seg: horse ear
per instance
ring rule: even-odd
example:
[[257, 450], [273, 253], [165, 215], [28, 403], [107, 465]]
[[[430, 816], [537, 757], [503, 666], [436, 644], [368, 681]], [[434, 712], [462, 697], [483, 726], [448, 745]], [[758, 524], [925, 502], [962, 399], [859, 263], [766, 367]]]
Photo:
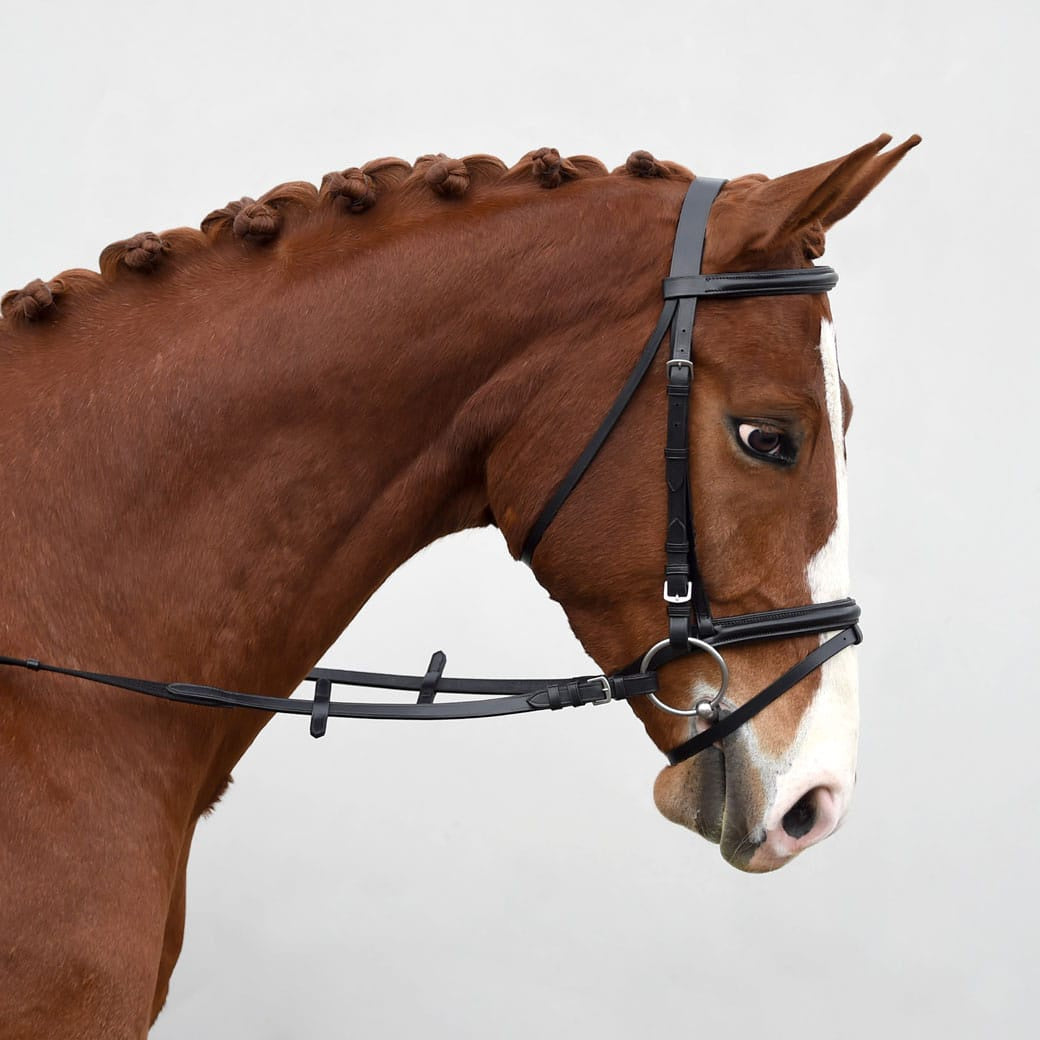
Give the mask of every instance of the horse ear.
[[815, 222], [825, 230], [852, 211], [921, 138], [915, 135], [888, 152], [881, 152], [892, 140], [889, 134], [882, 135], [843, 157], [773, 179], [756, 177], [734, 182], [734, 187], [744, 189], [734, 194], [734, 214], [724, 222], [718, 248], [729, 257], [770, 252]]
[[914, 134], [904, 142], [888, 151], [874, 156], [860, 172], [849, 187], [843, 192], [838, 201], [824, 216], [821, 221], [825, 231], [850, 213], [888, 174], [909, 151], [920, 143], [922, 139], [919, 135]]

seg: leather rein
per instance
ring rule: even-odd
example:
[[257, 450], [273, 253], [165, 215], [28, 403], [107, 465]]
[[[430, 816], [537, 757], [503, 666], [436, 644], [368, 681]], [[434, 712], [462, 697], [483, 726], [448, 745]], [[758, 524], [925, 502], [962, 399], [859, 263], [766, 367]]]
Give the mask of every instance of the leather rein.
[[[664, 599], [668, 617], [668, 637], [650, 648], [642, 659], [614, 674], [562, 679], [485, 679], [444, 677], [445, 654], [436, 651], [424, 676], [314, 668], [303, 681], [314, 683], [313, 700], [251, 694], [191, 683], [166, 683], [55, 666], [34, 659], [0, 656], [0, 664], [77, 678], [175, 702], [310, 716], [310, 735], [323, 737], [330, 717], [381, 719], [450, 719], [487, 717], [580, 706], [647, 696], [663, 711], [696, 718], [711, 725], [666, 753], [671, 765], [684, 761], [727, 736], [840, 651], [861, 641], [859, 606], [851, 599], [713, 619], [697, 561], [689, 482], [689, 408], [694, 371], [692, 338], [698, 299], [825, 293], [837, 284], [837, 275], [831, 267], [714, 274], [700, 273], [708, 214], [725, 181], [697, 177], [690, 185], [679, 218], [669, 276], [663, 282], [664, 303], [659, 320], [635, 366], [601, 424], [552, 495], [524, 541], [520, 557], [527, 565], [552, 521], [583, 476], [652, 365], [667, 334], [670, 340], [667, 374], [668, 415], [665, 453], [668, 515]], [[722, 705], [729, 673], [719, 648], [745, 642], [827, 633], [836, 633], [741, 706], [724, 714]], [[657, 667], [696, 651], [712, 656], [722, 676], [717, 692], [698, 700], [690, 710], [672, 708], [658, 699]], [[335, 701], [330, 697], [334, 685], [416, 692], [416, 703], [398, 704]], [[476, 700], [434, 702], [438, 693], [470, 696]]]

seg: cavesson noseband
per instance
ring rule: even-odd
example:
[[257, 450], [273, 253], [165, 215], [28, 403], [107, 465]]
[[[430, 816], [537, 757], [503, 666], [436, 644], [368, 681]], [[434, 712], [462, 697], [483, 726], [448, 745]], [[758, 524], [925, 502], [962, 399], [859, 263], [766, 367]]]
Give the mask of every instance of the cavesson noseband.
[[[560, 508], [577, 486], [652, 365], [665, 336], [670, 333], [670, 351], [666, 366], [668, 411], [665, 462], [668, 519], [665, 546], [666, 563], [663, 595], [668, 617], [668, 637], [653, 645], [640, 660], [617, 673], [560, 680], [505, 679], [444, 678], [445, 654], [436, 652], [424, 677], [316, 668], [305, 679], [315, 685], [313, 700], [258, 695], [187, 683], [166, 683], [53, 666], [37, 660], [0, 656], [0, 664], [66, 675], [169, 700], [208, 706], [241, 707], [270, 712], [310, 715], [312, 736], [324, 736], [329, 717], [412, 719], [480, 718], [649, 696], [661, 710], [710, 722], [706, 729], [666, 753], [671, 764], [682, 762], [726, 737], [841, 650], [861, 641], [858, 605], [851, 599], [713, 619], [697, 562], [689, 482], [689, 408], [694, 373], [693, 334], [698, 299], [825, 293], [837, 284], [837, 275], [831, 267], [714, 274], [700, 273], [709, 210], [725, 181], [697, 177], [690, 185], [680, 213], [669, 276], [664, 280], [664, 303], [659, 320], [636, 365], [595, 434], [552, 495], [524, 541], [520, 559], [529, 564], [538, 545]], [[729, 674], [719, 648], [740, 643], [830, 632], [836, 633], [747, 702], [728, 713], [721, 712]], [[719, 689], [710, 697], [699, 699], [690, 710], [672, 708], [659, 700], [656, 667], [696, 651], [710, 655], [720, 670]], [[418, 692], [415, 704], [338, 702], [330, 699], [333, 684]], [[435, 703], [436, 693], [475, 695], [481, 700]]]

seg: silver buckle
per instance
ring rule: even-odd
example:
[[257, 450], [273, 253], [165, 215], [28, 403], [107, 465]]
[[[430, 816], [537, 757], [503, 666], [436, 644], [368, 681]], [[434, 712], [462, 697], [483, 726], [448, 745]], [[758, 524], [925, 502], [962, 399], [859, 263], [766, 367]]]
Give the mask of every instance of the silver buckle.
[[690, 581], [687, 582], [685, 593], [678, 595], [670, 595], [668, 591], [668, 580], [666, 579], [664, 583], [663, 592], [663, 598], [665, 602], [672, 603], [686, 603], [691, 601], [692, 597], [692, 585]]
[[600, 683], [604, 692], [604, 698], [589, 702], [594, 705], [605, 704], [612, 701], [612, 688], [608, 680], [605, 675], [601, 675], [592, 677], [587, 681]]
[[693, 369], [693, 365], [692, 360], [676, 358], [670, 358], [666, 363], [666, 368], [674, 365], [687, 367], [692, 373]]

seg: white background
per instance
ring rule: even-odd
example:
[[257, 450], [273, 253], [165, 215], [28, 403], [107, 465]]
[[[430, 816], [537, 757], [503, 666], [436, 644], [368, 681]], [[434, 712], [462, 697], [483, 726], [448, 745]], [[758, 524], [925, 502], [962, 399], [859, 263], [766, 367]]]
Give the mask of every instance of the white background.
[[[95, 263], [103, 245], [141, 230], [192, 224], [229, 199], [389, 154], [494, 152], [510, 162], [543, 143], [617, 164], [638, 147], [710, 175], [778, 174], [843, 154], [885, 130], [926, 140], [827, 244], [843, 282], [831, 298], [856, 414], [849, 440], [855, 593], [864, 606], [863, 733], [856, 805], [842, 832], [777, 875], [749, 878], [730, 869], [710, 845], [658, 817], [649, 792], [661, 760], [625, 707], [454, 725], [339, 722], [317, 743], [300, 720], [276, 719], [236, 771], [236, 783], [197, 835], [190, 871], [187, 942], [154, 1038], [283, 1038], [748, 1036], [796, 1037], [1027, 1036], [1036, 938], [1038, 684], [1035, 675], [1038, 471], [1036, 313], [1037, 6], [1010, 2], [714, 3], [397, 3], [1, 3], [0, 7], [0, 93], [4, 107], [0, 185], [0, 287]], [[332, 665], [421, 672], [432, 649], [447, 650], [450, 674], [572, 674], [591, 667], [560, 614], [492, 531], [455, 537], [424, 552], [386, 583], [325, 660]], [[406, 604], [416, 620], [405, 647], [396, 635]]]

